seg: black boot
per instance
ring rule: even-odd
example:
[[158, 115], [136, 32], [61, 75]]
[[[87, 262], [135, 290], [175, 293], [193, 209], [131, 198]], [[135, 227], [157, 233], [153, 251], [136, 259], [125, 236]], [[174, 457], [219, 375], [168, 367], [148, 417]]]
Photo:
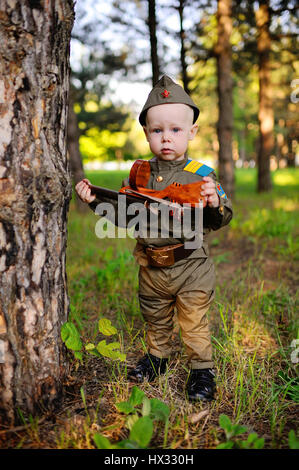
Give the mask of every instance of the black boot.
[[149, 353], [140, 359], [137, 364], [136, 368], [128, 372], [128, 377], [139, 382], [143, 382], [146, 377], [148, 381], [152, 381], [160, 374], [165, 373], [168, 360], [167, 358], [159, 358]]
[[187, 382], [187, 390], [186, 388], [188, 399], [191, 401], [210, 401], [214, 399], [214, 394], [216, 389], [215, 380], [214, 382], [215, 375], [212, 369], [208, 368], [209, 369], [192, 369]]

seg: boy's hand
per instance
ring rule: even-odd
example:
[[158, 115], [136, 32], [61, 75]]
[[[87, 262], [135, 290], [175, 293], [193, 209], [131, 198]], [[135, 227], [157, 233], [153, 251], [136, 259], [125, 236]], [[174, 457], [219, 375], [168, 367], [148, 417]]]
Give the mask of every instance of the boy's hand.
[[87, 179], [82, 179], [75, 187], [75, 189], [78, 195], [82, 201], [86, 203], [90, 203], [94, 201], [96, 197], [95, 195], [91, 195], [90, 184], [89, 180]]
[[205, 183], [202, 188], [203, 188], [201, 194], [207, 198], [207, 205], [210, 207], [215, 207], [213, 208], [219, 207], [219, 197], [217, 193], [216, 188], [215, 182], [211, 177], [207, 176], [203, 177], [203, 179]]

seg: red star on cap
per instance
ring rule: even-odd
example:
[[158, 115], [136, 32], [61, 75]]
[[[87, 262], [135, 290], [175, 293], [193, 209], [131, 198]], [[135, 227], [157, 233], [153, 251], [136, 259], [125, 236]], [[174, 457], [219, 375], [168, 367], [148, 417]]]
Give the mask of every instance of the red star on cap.
[[169, 97], [170, 93], [169, 91], [165, 89], [161, 94], [163, 98], [165, 98]]

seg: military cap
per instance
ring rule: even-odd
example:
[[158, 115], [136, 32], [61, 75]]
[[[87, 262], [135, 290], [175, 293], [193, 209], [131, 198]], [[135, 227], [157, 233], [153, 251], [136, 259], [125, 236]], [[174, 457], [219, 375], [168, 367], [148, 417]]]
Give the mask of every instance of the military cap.
[[145, 120], [148, 109], [154, 106], [169, 103], [179, 103], [189, 105], [193, 109], [194, 113], [194, 117], [193, 124], [197, 119], [200, 111], [188, 94], [184, 90], [181, 86], [175, 83], [171, 78], [166, 75], [164, 75], [155, 85], [149, 94], [146, 102], [139, 116], [139, 121], [142, 126], [146, 124]]

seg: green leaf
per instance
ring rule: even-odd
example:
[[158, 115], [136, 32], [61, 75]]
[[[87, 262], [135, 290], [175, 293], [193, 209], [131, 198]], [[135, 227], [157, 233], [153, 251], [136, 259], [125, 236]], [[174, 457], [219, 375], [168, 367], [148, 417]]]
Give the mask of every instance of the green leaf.
[[120, 347], [120, 343], [118, 342], [113, 342], [109, 344], [106, 343], [106, 340], [103, 340], [99, 342], [96, 348], [100, 354], [101, 354], [106, 357], [112, 357], [113, 353], [113, 350], [118, 348]]
[[238, 448], [243, 449], [249, 449], [251, 448], [251, 444], [246, 440], [247, 441], [237, 441], [237, 444], [236, 444]]
[[80, 335], [75, 325], [71, 322], [67, 322], [62, 325], [61, 330], [61, 337], [67, 348], [72, 350], [75, 351], [80, 351], [82, 348], [82, 341], [81, 343]]
[[122, 412], [126, 414], [128, 414], [134, 412], [134, 408], [132, 404], [129, 402], [119, 402], [115, 404], [115, 405], [118, 411]]
[[144, 398], [145, 394], [143, 391], [136, 386], [133, 386], [129, 400], [130, 403], [134, 406], [140, 405], [142, 402]]
[[235, 436], [245, 433], [247, 431], [247, 427], [236, 424], [232, 426], [232, 431], [234, 436]]
[[115, 448], [122, 449], [138, 449], [140, 448], [138, 444], [136, 442], [129, 439], [125, 439], [127, 440], [123, 440], [118, 443]]
[[130, 414], [127, 418], [126, 423], [126, 427], [130, 430], [131, 430], [133, 426], [139, 418], [138, 414]]
[[142, 416], [149, 416], [151, 411], [151, 403], [149, 398], [145, 397], [143, 399], [142, 414]]
[[126, 358], [126, 354], [122, 353], [117, 349], [121, 347], [119, 342], [113, 342], [108, 344], [107, 345], [106, 340], [101, 340], [96, 347], [96, 350], [103, 356], [118, 360], [124, 361]]
[[87, 353], [91, 355], [93, 355], [97, 357], [102, 358], [102, 355], [96, 350], [98, 349], [94, 349], [92, 350], [88, 350]]
[[85, 350], [89, 351], [94, 349], [96, 348], [94, 344], [93, 343], [89, 343], [85, 345]]
[[232, 430], [232, 424], [230, 419], [227, 415], [223, 414], [221, 414], [219, 418], [219, 423], [220, 425], [223, 429], [231, 432]]
[[133, 426], [130, 432], [129, 439], [134, 441], [142, 448], [146, 448], [150, 441], [152, 437], [153, 433], [153, 423], [151, 419], [147, 416], [142, 416], [144, 417], [139, 418]]
[[165, 421], [168, 419], [170, 411], [168, 406], [166, 404], [155, 398], [151, 399], [150, 398], [151, 410], [151, 417], [155, 420]]
[[262, 449], [264, 446], [264, 438], [258, 438], [258, 437], [257, 433], [251, 433], [246, 440], [238, 442], [239, 446], [244, 449]]
[[83, 359], [83, 353], [80, 351], [73, 351], [75, 358], [80, 360], [81, 362]]
[[233, 448], [234, 444], [234, 442], [232, 441], [227, 441], [227, 442], [219, 444], [216, 448], [217, 449], [229, 449]]
[[264, 447], [264, 438], [261, 438], [257, 439], [254, 443], [253, 448], [256, 449], [263, 449]]
[[110, 449], [114, 448], [114, 447], [107, 438], [101, 435], [101, 434], [95, 433], [97, 434], [94, 434], [93, 438], [98, 449]]
[[249, 443], [253, 443], [258, 437], [257, 433], [252, 433], [248, 435], [247, 442]]
[[297, 438], [294, 430], [291, 430], [288, 435], [289, 448], [292, 449], [299, 449], [299, 442], [298, 438]]
[[119, 352], [118, 355], [118, 360], [123, 361], [127, 360], [126, 359], [126, 354], [124, 353]]
[[111, 350], [110, 355], [109, 357], [116, 360], [125, 361], [126, 358], [126, 354], [122, 353], [121, 352], [117, 350], [118, 351], [112, 351]]
[[111, 336], [112, 335], [117, 334], [117, 329], [114, 327], [112, 325], [110, 320], [106, 318], [101, 318], [98, 323], [98, 328], [101, 333], [107, 336]]
[[106, 340], [101, 340], [96, 347], [97, 351], [102, 355], [108, 357], [110, 357], [110, 352], [107, 346]]

